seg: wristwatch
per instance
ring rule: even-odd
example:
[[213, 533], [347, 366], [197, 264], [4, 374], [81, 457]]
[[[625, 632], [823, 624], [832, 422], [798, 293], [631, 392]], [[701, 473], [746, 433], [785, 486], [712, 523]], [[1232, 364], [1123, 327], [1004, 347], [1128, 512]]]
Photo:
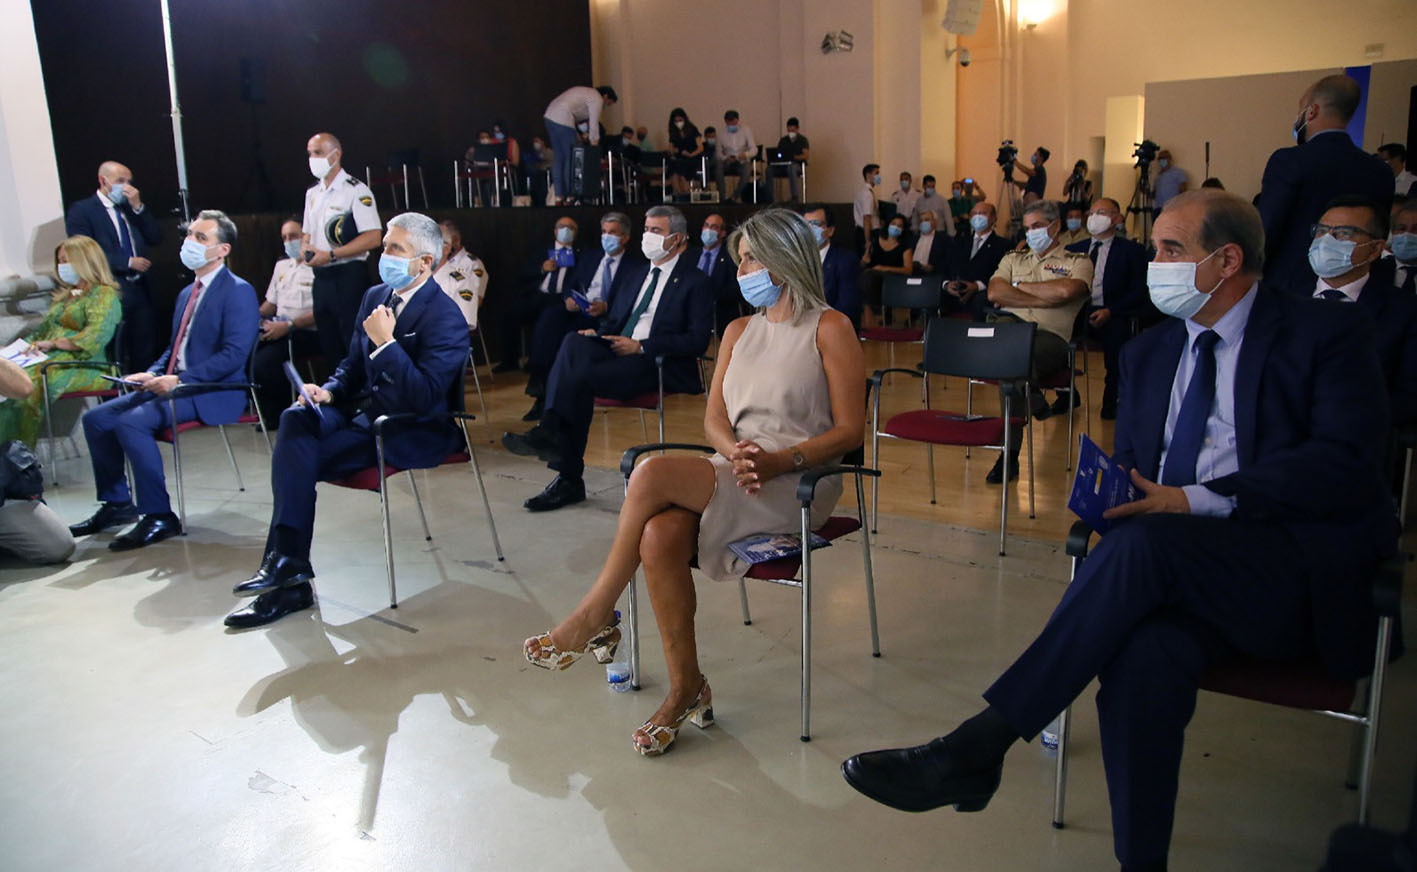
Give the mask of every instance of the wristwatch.
[[794, 446], [790, 450], [794, 465], [794, 469], [803, 469], [807, 464], [807, 460], [804, 454], [801, 452], [799, 447]]

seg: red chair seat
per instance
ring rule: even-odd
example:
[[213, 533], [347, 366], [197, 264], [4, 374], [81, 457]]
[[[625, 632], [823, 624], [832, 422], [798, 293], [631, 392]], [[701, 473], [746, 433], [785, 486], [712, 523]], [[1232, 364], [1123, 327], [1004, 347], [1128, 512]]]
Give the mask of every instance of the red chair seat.
[[[371, 465], [355, 472], [341, 479], [327, 481], [335, 486], [353, 489], [379, 491], [379, 478], [377, 465]], [[453, 454], [444, 459], [440, 465], [469, 462], [469, 456], [465, 450]], [[385, 479], [405, 470], [389, 464], [384, 464]]]
[[[797, 555], [754, 564], [745, 575], [746, 578], [765, 580], [795, 579], [801, 566], [801, 556]], [[831, 516], [825, 524], [814, 532], [829, 542], [859, 530], [861, 525], [857, 518], [842, 516]]]
[[[970, 446], [999, 445], [1003, 443], [1005, 428], [1004, 418], [995, 416], [976, 416], [974, 420], [965, 420], [965, 416], [958, 413], [938, 410], [917, 410], [894, 415], [887, 421], [882, 432], [894, 437], [935, 444]], [[1023, 419], [1016, 417], [1013, 422], [1020, 427], [1024, 424]]]
[[1244, 659], [1210, 669], [1204, 674], [1200, 685], [1203, 689], [1262, 702], [1310, 710], [1349, 711], [1357, 695], [1355, 683], [1336, 680], [1324, 674], [1316, 664], [1282, 663]]
[[67, 392], [62, 394], [55, 398], [54, 400], [92, 398], [102, 398], [107, 399], [116, 397], [120, 395], [119, 391], [115, 389], [95, 389], [93, 390], [83, 390]]
[[[179, 423], [176, 429], [178, 434], [187, 432], [191, 430], [207, 426], [197, 419], [193, 419], [185, 422]], [[173, 431], [170, 427], [157, 434], [157, 441], [169, 443], [173, 442]]]
[[625, 399], [617, 399], [602, 397], [595, 397], [594, 402], [595, 406], [607, 408], [630, 408], [651, 411], [656, 411], [659, 407], [659, 396], [657, 391], [649, 392]]
[[919, 342], [923, 341], [924, 332], [923, 328], [906, 327], [902, 328], [888, 327], [868, 327], [861, 330], [860, 337], [867, 340], [887, 342]]

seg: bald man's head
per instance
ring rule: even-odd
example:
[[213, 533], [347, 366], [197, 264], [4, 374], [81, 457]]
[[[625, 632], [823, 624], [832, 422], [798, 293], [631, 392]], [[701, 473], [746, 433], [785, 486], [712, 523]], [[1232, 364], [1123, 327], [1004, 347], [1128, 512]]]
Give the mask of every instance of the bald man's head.
[[311, 173], [319, 179], [324, 179], [339, 171], [342, 161], [342, 148], [338, 139], [332, 133], [322, 132], [314, 135], [307, 141], [307, 153], [309, 157]]
[[99, 166], [98, 175], [100, 179], [110, 184], [117, 182], [126, 183], [131, 182], [131, 170], [124, 165], [115, 161], [105, 161]]

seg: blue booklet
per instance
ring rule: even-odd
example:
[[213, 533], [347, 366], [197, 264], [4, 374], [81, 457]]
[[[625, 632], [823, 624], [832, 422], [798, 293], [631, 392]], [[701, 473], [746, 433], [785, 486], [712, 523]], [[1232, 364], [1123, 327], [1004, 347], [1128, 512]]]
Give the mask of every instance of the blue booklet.
[[548, 259], [552, 260], [558, 268], [570, 268], [575, 266], [575, 253], [573, 249], [565, 248], [556, 248], [554, 247], [548, 250]]
[[[797, 534], [765, 534], [751, 535], [727, 544], [730, 550], [741, 559], [750, 564], [756, 564], [786, 557], [796, 556], [801, 553], [800, 538]], [[831, 542], [813, 533], [811, 537], [811, 549], [815, 550], [830, 546]]]
[[590, 315], [590, 300], [582, 293], [572, 289], [570, 296], [580, 310], [585, 314]]
[[1141, 494], [1131, 481], [1129, 472], [1102, 451], [1100, 447], [1085, 433], [1081, 435], [1081, 445], [1076, 474], [1067, 507], [1099, 533], [1105, 533], [1114, 523], [1104, 518], [1102, 513], [1111, 508], [1138, 499]]

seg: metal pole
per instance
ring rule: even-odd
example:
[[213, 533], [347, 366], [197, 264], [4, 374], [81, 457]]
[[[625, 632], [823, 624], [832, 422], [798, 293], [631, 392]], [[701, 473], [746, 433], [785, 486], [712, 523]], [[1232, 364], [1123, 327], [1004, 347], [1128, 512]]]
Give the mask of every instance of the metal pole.
[[163, 25], [171, 109], [175, 156], [183, 222], [190, 221], [188, 181], [183, 140], [181, 113], [179, 104], [169, 5], [168, 0], [159, 0]]

